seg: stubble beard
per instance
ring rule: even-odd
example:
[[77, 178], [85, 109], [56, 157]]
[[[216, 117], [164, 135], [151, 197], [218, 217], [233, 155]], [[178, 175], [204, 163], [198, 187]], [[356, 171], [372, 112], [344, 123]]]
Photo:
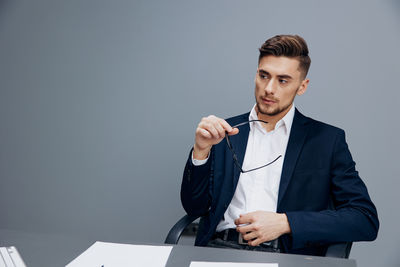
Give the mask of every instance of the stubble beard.
[[[267, 105], [263, 104], [261, 97], [260, 98], [260, 99], [256, 97], [256, 103], [257, 111], [260, 113], [264, 115], [271, 116], [275, 116], [287, 110], [293, 103], [295, 97], [293, 97], [292, 101], [287, 105], [283, 107], [279, 107], [279, 101], [278, 99], [274, 99], [274, 100], [278, 106], [277, 107], [273, 109], [269, 109], [269, 108]], [[296, 94], [298, 90], [297, 88], [296, 92]]]
[[268, 108], [258, 102], [257, 103], [257, 111], [262, 114], [264, 115], [273, 116], [274, 116], [280, 113], [282, 111], [278, 108], [272, 109], [273, 110], [268, 110]]
[[259, 103], [263, 100], [260, 100], [256, 102], [257, 110], [260, 113], [264, 115], [271, 116], [275, 116], [281, 113], [287, 109], [290, 105], [283, 107], [277, 107], [272, 109], [262, 103]]

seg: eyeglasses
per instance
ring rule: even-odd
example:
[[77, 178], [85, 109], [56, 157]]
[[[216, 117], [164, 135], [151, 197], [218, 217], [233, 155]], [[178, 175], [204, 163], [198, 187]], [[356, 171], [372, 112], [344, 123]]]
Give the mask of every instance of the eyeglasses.
[[[280, 155], [272, 161], [266, 164], [259, 167], [247, 170], [243, 170], [239, 162], [236, 154], [232, 146], [228, 133], [226, 131], [225, 137], [227, 145], [231, 152], [234, 160], [235, 165], [238, 167], [241, 173], [246, 173], [260, 169], [268, 166], [272, 164], [278, 160], [283, 155]], [[261, 120], [251, 120], [232, 126], [232, 128], [236, 128], [244, 125], [249, 124], [252, 122], [254, 122], [258, 121], [264, 123], [268, 123], [268, 122]]]

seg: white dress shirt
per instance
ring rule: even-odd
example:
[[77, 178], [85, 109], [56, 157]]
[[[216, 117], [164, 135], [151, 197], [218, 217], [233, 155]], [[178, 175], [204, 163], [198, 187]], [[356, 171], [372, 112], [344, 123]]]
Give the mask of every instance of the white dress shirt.
[[[276, 162], [266, 167], [247, 173], [241, 173], [239, 179], [237, 187], [231, 202], [224, 214], [224, 216], [218, 225], [216, 230], [219, 232], [229, 228], [235, 228], [234, 220], [240, 217], [239, 215], [259, 210], [266, 211], [276, 212], [280, 180], [282, 171], [283, 162], [294, 116], [294, 104], [287, 114], [280, 120], [276, 124], [274, 130], [267, 132], [260, 122], [254, 122], [250, 123], [250, 130], [245, 154], [242, 169], [246, 170], [258, 167], [264, 165], [282, 155]], [[249, 116], [249, 120], [257, 120], [258, 118], [254, 104]], [[194, 159], [192, 154], [192, 161], [194, 165], [198, 166], [206, 163], [207, 159], [203, 160], [198, 160]]]

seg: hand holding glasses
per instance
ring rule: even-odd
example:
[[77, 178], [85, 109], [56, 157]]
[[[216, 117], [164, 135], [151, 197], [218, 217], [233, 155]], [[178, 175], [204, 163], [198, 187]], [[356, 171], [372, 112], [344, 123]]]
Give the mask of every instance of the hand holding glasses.
[[237, 124], [238, 125], [231, 126], [224, 120], [213, 115], [211, 115], [202, 119], [199, 124], [196, 130], [195, 141], [193, 152], [193, 158], [199, 160], [206, 159], [208, 156], [212, 146], [218, 144], [225, 138], [228, 147], [232, 154], [233, 159], [235, 164], [239, 169], [243, 173], [254, 171], [268, 166], [272, 164], [282, 156], [280, 155], [274, 160], [256, 168], [253, 168], [249, 170], [243, 170], [239, 162], [236, 154], [233, 147], [229, 136], [236, 135], [239, 131], [239, 127], [254, 122], [258, 121], [264, 123], [269, 123], [262, 120], [252, 120]]

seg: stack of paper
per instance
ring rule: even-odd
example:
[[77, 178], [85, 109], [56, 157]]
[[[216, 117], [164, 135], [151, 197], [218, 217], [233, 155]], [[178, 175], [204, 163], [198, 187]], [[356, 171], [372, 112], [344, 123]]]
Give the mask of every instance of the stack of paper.
[[17, 250], [16, 247], [12, 246], [10, 247], [0, 247], [0, 267], [26, 267], [26, 266], [20, 255]]
[[137, 245], [120, 244], [101, 242], [95, 242], [94, 244], [77, 258], [67, 265], [67, 267], [117, 267], [138, 266], [142, 266], [165, 267], [167, 261], [173, 246], [159, 246]]

